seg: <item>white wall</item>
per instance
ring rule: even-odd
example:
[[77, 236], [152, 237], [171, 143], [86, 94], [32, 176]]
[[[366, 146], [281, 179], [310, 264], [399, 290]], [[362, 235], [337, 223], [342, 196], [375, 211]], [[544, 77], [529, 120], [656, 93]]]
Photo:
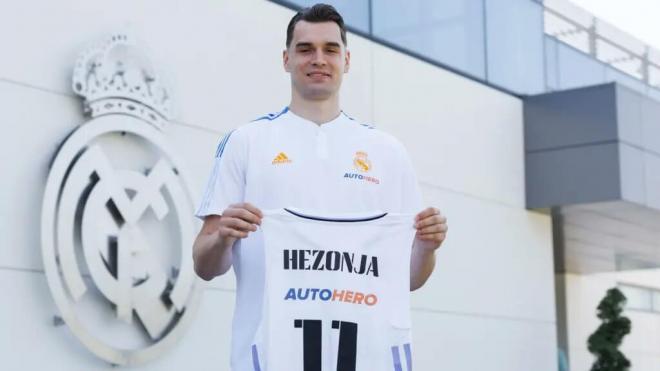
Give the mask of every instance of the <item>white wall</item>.
[[380, 46], [374, 46], [374, 117], [377, 126], [394, 134], [406, 144], [415, 164], [427, 204], [439, 206], [447, 216], [450, 227], [448, 238], [439, 252], [437, 270], [425, 287], [414, 294], [415, 323], [418, 333], [422, 329], [422, 340], [418, 335], [416, 343], [419, 358], [426, 361], [441, 360], [441, 368], [461, 370], [556, 370], [556, 340], [551, 225], [549, 217], [524, 210], [523, 136], [522, 108], [519, 100]]
[[[64, 328], [54, 328], [48, 323], [56, 310], [50, 298], [43, 273], [38, 236], [41, 194], [47, 173], [46, 165], [60, 140], [83, 120], [78, 99], [71, 94], [70, 75], [77, 53], [122, 25], [133, 30], [149, 49], [150, 56], [170, 84], [177, 112], [175, 121], [166, 132], [172, 144], [186, 162], [199, 198], [220, 135], [238, 124], [279, 109], [288, 103], [288, 77], [280, 66], [286, 25], [293, 12], [266, 1], [116, 1], [90, 2], [75, 0], [52, 2], [27, 0], [6, 5], [0, 13], [0, 44], [9, 58], [0, 58], [0, 100], [3, 104], [5, 134], [1, 139], [2, 169], [13, 181], [0, 183], [0, 274], [3, 289], [19, 298], [0, 307], [0, 324], [17, 330], [21, 341], [7, 331], [0, 332], [0, 348], [10, 365], [21, 365], [27, 369], [51, 368], [55, 359], [62, 369], [105, 369], [109, 367], [89, 356]], [[551, 226], [549, 217], [524, 210], [524, 194], [522, 104], [519, 100], [352, 35], [348, 35], [354, 63], [343, 87], [342, 105], [346, 113], [395, 134], [407, 145], [415, 164], [427, 204], [440, 207], [449, 218], [450, 234], [438, 255], [437, 269], [426, 286], [413, 294], [416, 368], [423, 370], [551, 371], [556, 369], [556, 345]], [[230, 315], [233, 305], [233, 278], [229, 274], [213, 281], [205, 293], [201, 310], [188, 334], [174, 351], [145, 369], [178, 369], [191, 362], [190, 369], [226, 369]], [[35, 344], [40, 344], [40, 357], [29, 357]]]
[[[589, 370], [595, 358], [587, 351], [587, 338], [600, 326], [600, 321], [596, 315], [596, 309], [599, 303], [605, 295], [607, 290], [621, 283], [660, 289], [660, 269], [653, 270], [620, 272], [583, 275], [563, 274], [566, 286], [569, 353], [571, 370]], [[625, 310], [623, 314], [631, 320], [632, 326], [631, 333], [624, 338], [621, 350], [631, 362], [633, 371], [660, 371], [660, 314], [633, 310]]]

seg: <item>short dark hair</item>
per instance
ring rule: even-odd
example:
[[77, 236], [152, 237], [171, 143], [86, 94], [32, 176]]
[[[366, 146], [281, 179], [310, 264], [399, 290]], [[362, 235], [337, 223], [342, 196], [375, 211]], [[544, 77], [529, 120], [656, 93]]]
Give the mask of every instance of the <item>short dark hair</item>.
[[290, 21], [287, 28], [286, 43], [287, 48], [290, 46], [293, 36], [295, 25], [302, 20], [313, 23], [328, 22], [334, 22], [339, 26], [341, 38], [344, 45], [347, 46], [346, 30], [343, 18], [332, 5], [319, 3], [309, 8], [302, 9], [295, 14]]

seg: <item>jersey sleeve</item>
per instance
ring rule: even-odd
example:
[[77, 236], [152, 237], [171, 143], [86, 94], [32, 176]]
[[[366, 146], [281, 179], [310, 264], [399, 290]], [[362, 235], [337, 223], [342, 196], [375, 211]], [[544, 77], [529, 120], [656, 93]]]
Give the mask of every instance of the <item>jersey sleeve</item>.
[[235, 130], [225, 135], [220, 141], [216, 150], [212, 169], [202, 198], [195, 214], [195, 216], [201, 219], [209, 215], [221, 215], [224, 210], [231, 204], [244, 201], [245, 187], [245, 174], [247, 162], [247, 145], [244, 133], [240, 130]]
[[422, 197], [414, 167], [406, 148], [399, 142], [401, 171], [401, 212], [408, 213], [412, 213], [416, 214], [422, 210]]

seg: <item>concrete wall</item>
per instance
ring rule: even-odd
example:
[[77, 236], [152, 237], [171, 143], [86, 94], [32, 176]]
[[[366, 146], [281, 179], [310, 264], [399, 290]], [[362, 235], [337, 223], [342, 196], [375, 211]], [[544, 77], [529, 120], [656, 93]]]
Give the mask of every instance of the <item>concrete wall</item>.
[[[132, 30], [142, 41], [172, 91], [177, 120], [165, 130], [171, 143], [186, 162], [199, 200], [219, 137], [234, 126], [287, 105], [289, 81], [281, 66], [284, 31], [292, 12], [270, 2], [253, 0], [180, 3], [176, 1], [117, 1], [89, 2], [70, 0], [54, 3], [29, 0], [13, 3], [0, 13], [0, 45], [5, 45], [5, 58], [0, 58], [0, 100], [3, 105], [5, 135], [1, 136], [2, 171], [8, 181], [0, 182], [0, 287], [6, 295], [0, 310], [0, 332], [0, 348], [7, 368], [79, 370], [108, 369], [108, 365], [88, 354], [65, 327], [52, 327], [52, 316], [57, 312], [48, 291], [41, 261], [38, 231], [41, 199], [49, 162], [60, 141], [83, 120], [79, 100], [72, 95], [70, 77], [77, 53], [119, 28]], [[551, 371], [556, 369], [556, 340], [551, 228], [549, 216], [525, 211], [522, 104], [519, 100], [349, 34], [349, 46], [353, 54], [353, 68], [344, 82], [342, 103], [345, 112], [394, 134], [406, 144], [415, 164], [427, 204], [440, 207], [449, 219], [450, 235], [439, 253], [436, 271], [426, 286], [413, 294], [416, 368], [423, 370]], [[213, 280], [205, 291], [200, 311], [190, 330], [174, 350], [143, 369], [228, 370], [229, 332], [235, 285], [231, 274]]]

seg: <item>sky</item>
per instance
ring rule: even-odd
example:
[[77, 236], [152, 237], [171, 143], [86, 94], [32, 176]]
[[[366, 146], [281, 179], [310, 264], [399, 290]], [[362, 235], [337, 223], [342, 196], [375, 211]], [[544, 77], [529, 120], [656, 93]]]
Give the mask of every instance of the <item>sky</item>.
[[660, 49], [660, 0], [569, 0], [573, 3], [583, 8], [597, 17], [615, 26], [656, 49]]

